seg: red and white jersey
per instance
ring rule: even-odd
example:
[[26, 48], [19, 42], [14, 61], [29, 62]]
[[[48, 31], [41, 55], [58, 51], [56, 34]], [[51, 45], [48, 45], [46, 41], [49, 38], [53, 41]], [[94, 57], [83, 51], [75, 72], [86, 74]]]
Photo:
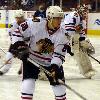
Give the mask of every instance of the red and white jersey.
[[84, 29], [86, 28], [86, 24], [85, 26], [86, 22], [85, 24], [84, 22], [77, 12], [76, 11], [72, 11], [74, 12], [71, 12], [67, 14], [65, 14], [64, 20], [61, 25], [61, 28], [62, 26], [65, 30], [67, 34], [68, 33], [69, 36], [73, 36], [74, 35], [76, 30], [76, 26], [81, 25], [82, 25], [83, 28], [81, 32], [80, 31], [80, 36], [85, 36], [85, 32]]
[[8, 28], [8, 33], [10, 37], [11, 43], [12, 44], [13, 44], [12, 40], [12, 36], [16, 34], [13, 34], [14, 32], [19, 26], [16, 21], [11, 24], [10, 25], [9, 30]]
[[[11, 28], [9, 28], [9, 31], [8, 31], [11, 38], [11, 44], [13, 44], [17, 41], [20, 41], [27, 40], [28, 37], [29, 39], [31, 32], [30, 31], [30, 27], [32, 23], [33, 25], [33, 21], [29, 19], [26, 19], [24, 22], [19, 25], [18, 26], [17, 22], [13, 22], [15, 23], [11, 24]], [[27, 29], [27, 30], [26, 31], [26, 29]], [[23, 32], [24, 31], [26, 32]], [[29, 34], [28, 35], [28, 33], [29, 33]], [[23, 36], [23, 34], [24, 34], [24, 35]], [[23, 37], [23, 38], [22, 39], [22, 37]]]
[[[47, 25], [47, 21], [46, 20], [42, 21], [40, 23], [32, 25], [31, 23], [31, 25], [29, 24], [31, 26], [25, 27], [27, 28], [23, 30], [22, 27], [22, 25], [20, 25], [19, 30], [19, 34], [21, 34], [24, 36], [20, 38], [19, 36], [19, 38], [21, 41], [24, 40], [23, 37], [25, 38], [30, 37], [30, 42], [29, 46], [30, 50], [30, 54], [29, 57], [33, 60], [37, 62], [42, 65], [47, 66], [49, 66], [51, 64], [58, 64], [56, 65], [61, 66], [65, 58], [66, 50], [66, 45], [70, 43], [69, 42], [67, 38], [64, 33], [64, 29], [63, 28], [59, 28], [54, 34], [50, 35], [48, 32], [46, 25]], [[42, 39], [47, 39], [51, 41], [53, 45], [53, 52], [49, 52], [49, 53], [46, 52], [44, 53], [45, 52], [41, 53], [39, 51], [39, 47], [38, 49], [37, 42], [41, 41], [39, 40], [44, 40]], [[16, 43], [18, 40], [17, 38]], [[35, 32], [33, 31], [34, 29], [35, 31]], [[36, 27], [35, 29], [33, 28]], [[15, 33], [16, 35], [16, 30]], [[28, 25], [28, 22], [27, 23]], [[34, 26], [35, 25], [37, 26]]]
[[14, 22], [10, 24], [8, 31], [9, 35], [14, 32], [15, 29], [19, 27], [19, 26], [15, 20]]

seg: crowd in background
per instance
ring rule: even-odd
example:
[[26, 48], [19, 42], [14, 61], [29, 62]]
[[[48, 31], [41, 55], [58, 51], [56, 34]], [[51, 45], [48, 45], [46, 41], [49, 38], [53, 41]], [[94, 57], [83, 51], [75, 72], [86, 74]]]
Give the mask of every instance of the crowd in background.
[[[17, 10], [15, 9], [31, 10], [29, 11], [33, 10], [37, 10], [37, 8], [38, 8], [40, 4], [44, 4], [46, 8], [51, 5], [52, 5], [52, 0], [0, 0], [0, 9]], [[100, 11], [100, 5], [99, 7], [100, 3], [100, 0], [97, 0], [98, 1], [96, 5], [96, 0], [66, 0], [62, 0], [62, 6], [64, 9], [68, 8], [66, 9], [74, 8], [78, 5], [79, 1], [80, 1], [80, 3], [88, 5], [88, 7], [90, 11]], [[54, 5], [60, 5], [60, 0], [54, 0]]]

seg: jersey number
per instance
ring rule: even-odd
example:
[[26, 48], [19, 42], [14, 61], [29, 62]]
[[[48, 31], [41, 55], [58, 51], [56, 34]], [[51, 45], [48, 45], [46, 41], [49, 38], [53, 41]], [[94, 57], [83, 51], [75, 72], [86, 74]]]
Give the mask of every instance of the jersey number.
[[21, 24], [22, 30], [23, 31], [25, 31], [28, 27], [28, 26], [27, 22], [25, 22]]

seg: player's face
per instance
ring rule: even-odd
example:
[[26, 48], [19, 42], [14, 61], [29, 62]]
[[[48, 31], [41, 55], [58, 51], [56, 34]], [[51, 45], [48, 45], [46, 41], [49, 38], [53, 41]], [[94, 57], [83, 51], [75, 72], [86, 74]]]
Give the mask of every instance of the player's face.
[[18, 24], [21, 24], [24, 20], [24, 18], [22, 17], [17, 17], [15, 18]]
[[52, 19], [52, 26], [55, 28], [59, 28], [61, 23], [62, 18], [60, 17], [56, 17]]

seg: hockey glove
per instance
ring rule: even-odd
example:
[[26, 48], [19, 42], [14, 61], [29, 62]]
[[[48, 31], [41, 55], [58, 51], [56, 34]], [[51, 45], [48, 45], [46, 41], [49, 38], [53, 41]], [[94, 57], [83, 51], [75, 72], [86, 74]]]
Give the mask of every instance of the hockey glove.
[[59, 79], [61, 75], [61, 71], [58, 65], [55, 64], [51, 64], [50, 69], [51, 75], [52, 73], [53, 83], [52, 81], [53, 85], [55, 85], [59, 84], [58, 79]]
[[29, 51], [27, 47], [21, 46], [18, 48], [18, 53], [17, 57], [21, 60], [26, 60], [27, 59], [29, 55]]
[[21, 60], [23, 60], [27, 59], [27, 58], [29, 54], [28, 45], [24, 43], [26, 42], [23, 41], [17, 41], [19, 42], [15, 42], [11, 47], [10, 51], [13, 55]]
[[94, 54], [95, 53], [95, 49], [94, 48], [90, 42], [89, 40], [84, 40], [80, 42], [80, 48], [85, 52], [89, 53], [90, 54]]
[[68, 45], [64, 45], [64, 49], [68, 50], [67, 51], [67, 53], [69, 53], [72, 57], [74, 54], [75, 53], [71, 52], [71, 47]]

